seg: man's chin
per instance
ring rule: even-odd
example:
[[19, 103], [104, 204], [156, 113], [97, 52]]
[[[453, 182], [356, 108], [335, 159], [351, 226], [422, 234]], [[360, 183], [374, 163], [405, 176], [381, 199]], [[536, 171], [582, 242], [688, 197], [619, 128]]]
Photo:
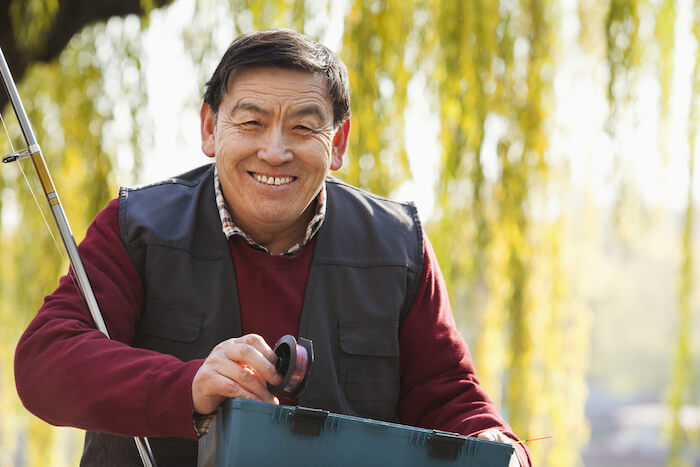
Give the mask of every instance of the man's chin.
[[294, 225], [303, 221], [303, 213], [296, 213], [292, 215], [291, 211], [287, 211], [279, 212], [279, 209], [267, 211], [261, 209], [256, 212], [256, 222], [267, 229], [272, 231], [277, 230], [284, 231], [294, 227]]

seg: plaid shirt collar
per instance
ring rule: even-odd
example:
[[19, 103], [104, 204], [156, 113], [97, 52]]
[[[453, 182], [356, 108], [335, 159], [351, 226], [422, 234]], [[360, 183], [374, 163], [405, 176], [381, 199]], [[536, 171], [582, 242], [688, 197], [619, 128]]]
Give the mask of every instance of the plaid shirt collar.
[[[222, 229], [227, 239], [237, 236], [241, 236], [250, 246], [261, 251], [271, 254], [269, 249], [259, 244], [249, 235], [235, 225], [225, 202], [217, 169], [215, 166], [214, 179], [214, 183], [217, 205], [222, 225]], [[320, 192], [317, 198], [316, 209], [316, 213], [307, 226], [304, 239], [283, 252], [281, 256], [292, 256], [296, 254], [310, 241], [320, 228], [325, 218], [326, 208], [326, 189], [324, 183]]]

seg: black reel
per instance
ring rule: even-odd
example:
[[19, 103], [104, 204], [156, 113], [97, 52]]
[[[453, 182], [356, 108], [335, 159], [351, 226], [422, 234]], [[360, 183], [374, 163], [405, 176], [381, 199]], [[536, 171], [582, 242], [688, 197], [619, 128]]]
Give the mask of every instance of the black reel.
[[295, 400], [304, 388], [310, 374], [314, 358], [312, 341], [310, 339], [300, 338], [297, 340], [291, 335], [285, 335], [276, 342], [274, 351], [278, 358], [275, 364], [276, 371], [283, 377], [282, 383], [275, 385], [267, 384], [268, 390], [274, 395], [281, 396], [290, 400]]

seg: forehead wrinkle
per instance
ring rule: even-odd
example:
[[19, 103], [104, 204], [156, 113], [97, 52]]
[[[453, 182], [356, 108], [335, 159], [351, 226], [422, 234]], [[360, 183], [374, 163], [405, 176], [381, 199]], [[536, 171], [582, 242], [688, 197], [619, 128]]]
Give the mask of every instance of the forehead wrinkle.
[[258, 114], [268, 115], [272, 113], [268, 110], [263, 108], [252, 102], [243, 100], [245, 101], [241, 101], [234, 105], [230, 112], [232, 115], [239, 111], [250, 111], [254, 113], [260, 113]]
[[283, 82], [267, 82], [263, 88], [259, 83], [243, 82], [235, 83], [231, 90], [231, 94], [240, 93], [250, 93], [254, 96], [264, 99], [266, 96], [281, 97], [276, 93], [291, 94], [292, 96], [307, 95], [312, 98], [316, 98], [325, 101], [330, 100], [330, 94], [325, 83], [307, 82], [304, 89], [298, 89], [295, 85], [299, 83], [293, 81]]

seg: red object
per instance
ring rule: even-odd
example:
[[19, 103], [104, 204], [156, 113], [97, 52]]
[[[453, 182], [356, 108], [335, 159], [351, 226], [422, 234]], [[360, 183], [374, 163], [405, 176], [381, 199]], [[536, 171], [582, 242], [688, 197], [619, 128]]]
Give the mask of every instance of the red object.
[[[48, 296], [20, 340], [15, 354], [15, 380], [21, 400], [31, 412], [50, 423], [129, 436], [171, 436], [195, 438], [192, 420], [191, 382], [203, 359], [183, 362], [169, 355], [130, 347], [143, 305], [142, 283], [120, 238], [118, 218], [118, 200], [113, 200], [95, 219], [79, 248], [112, 340], [108, 340], [95, 328], [76, 287], [68, 276], [62, 277], [56, 290]], [[400, 330], [400, 356], [402, 387], [398, 411], [401, 423], [431, 429], [439, 429], [474, 436], [490, 427], [499, 429], [518, 441], [478, 383], [467, 347], [455, 326], [443, 279], [431, 245], [425, 238], [425, 259], [420, 286], [412, 306]], [[239, 236], [229, 241], [236, 271], [248, 271], [237, 276], [243, 334], [258, 333], [272, 346], [283, 334], [297, 335], [303, 300], [303, 293], [312, 258], [313, 240], [294, 257], [274, 256], [252, 249]], [[531, 465], [526, 447], [522, 443], [515, 446], [521, 465]]]

